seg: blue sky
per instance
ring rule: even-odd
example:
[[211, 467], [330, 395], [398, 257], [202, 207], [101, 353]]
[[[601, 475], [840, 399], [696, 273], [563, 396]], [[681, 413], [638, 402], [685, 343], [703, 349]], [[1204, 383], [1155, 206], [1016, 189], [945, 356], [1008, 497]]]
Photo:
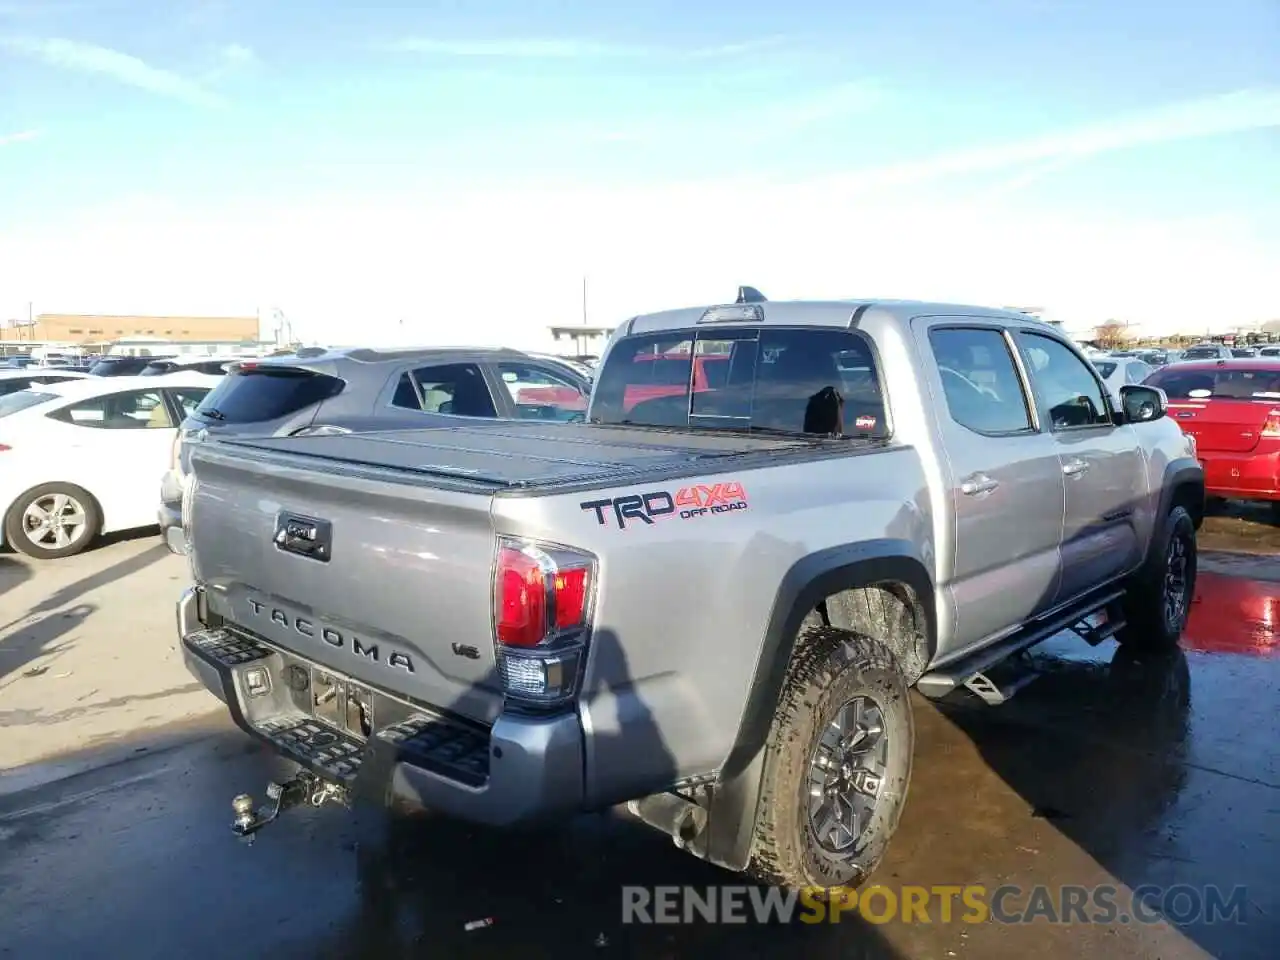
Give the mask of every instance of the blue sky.
[[[1280, 6], [1272, 0], [1233, 0], [1213, 5], [1027, 0], [973, 2], [612, 4], [525, 2], [355, 5], [322, 0], [0, 0], [0, 251], [21, 273], [0, 269], [0, 319], [31, 299], [51, 310], [222, 311], [279, 305], [326, 336], [352, 308], [433, 331], [425, 317], [442, 296], [466, 324], [490, 324], [474, 293], [479, 268], [537, 280], [548, 319], [582, 311], [572, 302], [584, 271], [599, 277], [600, 310], [621, 314], [716, 290], [747, 265], [790, 296], [822, 292], [964, 297], [1002, 303], [1025, 296], [1071, 312], [1233, 312], [1244, 322], [1280, 314]], [[867, 291], [861, 275], [823, 276], [814, 263], [869, 262], [892, 289]], [[1181, 295], [1150, 290], [1171, 263], [1200, 265]], [[897, 238], [881, 246], [847, 237], [857, 223]], [[175, 242], [189, 251], [160, 281], [144, 265], [172, 258]], [[1032, 243], [1044, 250], [1028, 270], [1001, 266]], [[966, 236], [963, 270], [941, 238]], [[425, 262], [439, 268], [428, 292], [420, 276]], [[1136, 261], [1127, 275], [1110, 264], [1125, 253]], [[715, 251], [692, 239], [709, 230]], [[931, 237], [912, 243], [904, 224]], [[508, 293], [500, 314], [522, 306]], [[501, 339], [513, 326], [483, 326]], [[723, 219], [753, 218], [750, 231]]]

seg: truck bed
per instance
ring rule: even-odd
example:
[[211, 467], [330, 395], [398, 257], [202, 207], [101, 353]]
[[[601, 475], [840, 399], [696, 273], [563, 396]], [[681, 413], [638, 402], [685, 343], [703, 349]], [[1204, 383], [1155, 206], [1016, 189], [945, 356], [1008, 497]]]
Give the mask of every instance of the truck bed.
[[[443, 428], [401, 429], [367, 433], [325, 436], [242, 438], [219, 441], [227, 446], [274, 452], [352, 466], [405, 472], [501, 490], [612, 482], [624, 477], [670, 471], [699, 471], [712, 468], [709, 463], [729, 458], [772, 459], [778, 455], [813, 449], [821, 443], [815, 438], [791, 438], [615, 428], [579, 423], [560, 424], [505, 422]], [[838, 449], [847, 453], [850, 441], [840, 441]]]

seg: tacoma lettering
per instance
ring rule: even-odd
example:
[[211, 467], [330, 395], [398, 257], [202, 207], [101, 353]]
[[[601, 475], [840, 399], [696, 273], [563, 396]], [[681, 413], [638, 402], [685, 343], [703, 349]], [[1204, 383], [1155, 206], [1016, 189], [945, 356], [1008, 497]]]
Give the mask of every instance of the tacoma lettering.
[[415, 666], [409, 655], [399, 651], [393, 651], [387, 654], [384, 659], [378, 645], [369, 643], [356, 635], [348, 635], [333, 627], [321, 625], [317, 635], [317, 627], [313, 621], [287, 612], [249, 597], [247, 603], [254, 616], [265, 617], [276, 624], [309, 639], [319, 639], [333, 648], [348, 650], [352, 655], [395, 669], [401, 669], [410, 673], [415, 673]]

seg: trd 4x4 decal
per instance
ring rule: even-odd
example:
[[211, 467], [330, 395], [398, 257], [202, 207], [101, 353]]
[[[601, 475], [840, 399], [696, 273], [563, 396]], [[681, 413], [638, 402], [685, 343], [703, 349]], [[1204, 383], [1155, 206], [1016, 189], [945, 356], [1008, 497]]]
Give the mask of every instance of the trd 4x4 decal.
[[662, 490], [583, 502], [579, 506], [583, 511], [594, 511], [598, 524], [606, 525], [611, 517], [619, 529], [626, 529], [629, 520], [651, 525], [660, 518], [675, 517], [685, 520], [748, 509], [747, 494], [740, 482], [728, 482], [711, 485], [697, 485], [680, 488], [674, 493]]

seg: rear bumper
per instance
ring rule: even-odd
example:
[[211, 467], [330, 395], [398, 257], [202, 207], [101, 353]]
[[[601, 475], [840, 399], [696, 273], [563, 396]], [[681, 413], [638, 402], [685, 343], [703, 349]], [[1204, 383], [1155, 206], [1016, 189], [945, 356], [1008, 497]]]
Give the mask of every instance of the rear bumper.
[[1207, 495], [1228, 498], [1266, 500], [1280, 500], [1280, 453], [1245, 453], [1235, 454], [1200, 450], [1199, 457], [1204, 469]]
[[502, 827], [529, 823], [581, 809], [584, 795], [582, 730], [576, 714], [548, 717], [500, 716], [492, 727], [473, 725], [416, 707], [367, 688], [374, 726], [367, 736], [342, 721], [333, 722], [315, 711], [313, 692], [320, 677], [348, 683], [346, 677], [262, 643], [249, 634], [220, 627], [209, 629], [199, 620], [199, 588], [188, 588], [179, 601], [177, 615], [183, 658], [190, 672], [227, 707], [234, 721], [249, 735], [322, 778], [344, 786], [355, 795], [382, 803], [400, 802], [435, 810], [469, 821]]

